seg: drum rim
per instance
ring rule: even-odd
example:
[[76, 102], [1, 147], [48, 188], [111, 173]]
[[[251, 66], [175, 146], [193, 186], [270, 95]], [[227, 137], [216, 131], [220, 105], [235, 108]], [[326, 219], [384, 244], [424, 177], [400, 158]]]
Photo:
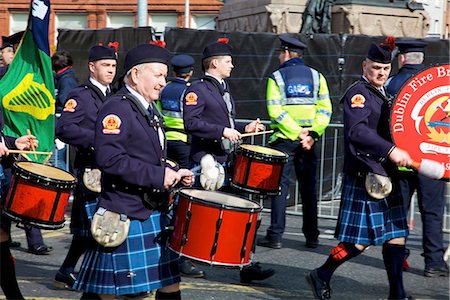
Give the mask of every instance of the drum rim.
[[[262, 160], [262, 158], [267, 158], [271, 159], [268, 161], [287, 162], [288, 158], [288, 154], [284, 152], [277, 149], [272, 148], [268, 148], [277, 151], [285, 155], [283, 156], [278, 156], [266, 153], [259, 152], [244, 148], [240, 144], [238, 148], [236, 151], [237, 154], [241, 153], [252, 154], [247, 156], [248, 157], [260, 160]], [[262, 147], [264, 146], [259, 146]]]
[[3, 208], [1, 214], [12, 220], [23, 224], [27, 224], [40, 229], [52, 230], [56, 230], [61, 229], [65, 226], [65, 217], [62, 221], [54, 222], [46, 221], [28, 217], [15, 213], [12, 211]]
[[217, 262], [209, 260], [203, 259], [182, 253], [182, 251], [178, 251], [173, 248], [169, 243], [168, 247], [174, 252], [180, 256], [183, 256], [199, 262], [206, 263], [212, 266], [216, 266], [235, 267], [241, 267], [249, 265], [253, 262], [251, 256], [255, 253], [252, 251], [250, 251], [250, 257], [248, 263], [241, 263], [237, 264], [231, 263]]
[[[40, 179], [47, 180], [49, 183], [57, 185], [61, 185], [66, 187], [70, 189], [75, 187], [77, 183], [77, 179], [70, 173], [63, 170], [61, 171], [63, 171], [71, 175], [74, 179], [73, 181], [68, 181], [59, 179], [51, 178], [47, 176], [43, 176], [39, 174], [34, 173], [21, 167], [20, 167], [19, 163], [23, 163], [21, 162], [14, 162], [13, 166], [14, 170], [14, 175], [18, 175], [22, 178], [27, 179], [20, 173], [23, 173], [30, 177]], [[41, 164], [33, 162], [26, 162], [28, 163], [32, 163], [40, 165], [44, 164]], [[51, 168], [55, 168], [56, 167], [44, 165]], [[60, 170], [60, 169], [56, 168], [57, 169]]]
[[[226, 205], [220, 204], [216, 202], [210, 202], [206, 200], [202, 199], [200, 199], [194, 196], [188, 195], [185, 192], [184, 195], [194, 202], [200, 203], [205, 205], [210, 206], [221, 208], [228, 210], [235, 211], [240, 211], [253, 213], [254, 212], [260, 212], [264, 209], [263, 208], [258, 202], [251, 200], [238, 197], [235, 195], [227, 193], [222, 192], [216, 192], [224, 195], [228, 195], [246, 201], [250, 202], [257, 205], [257, 207], [253, 208], [248, 208], [229, 205]], [[196, 189], [189, 188], [187, 189], [182, 189], [179, 191], [180, 197], [182, 193], [183, 195], [183, 191], [190, 190], [191, 190], [214, 193], [213, 191], [207, 191]]]
[[279, 187], [277, 191], [264, 189], [254, 189], [246, 188], [243, 186], [239, 184], [234, 182], [234, 177], [230, 183], [232, 186], [233, 187], [246, 192], [253, 193], [260, 195], [267, 196], [276, 196], [281, 194], [281, 188]]

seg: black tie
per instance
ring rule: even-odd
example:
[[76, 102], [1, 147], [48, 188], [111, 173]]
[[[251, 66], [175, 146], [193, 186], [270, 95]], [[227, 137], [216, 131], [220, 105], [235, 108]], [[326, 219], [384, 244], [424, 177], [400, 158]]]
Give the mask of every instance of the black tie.
[[106, 96], [109, 96], [111, 94], [111, 90], [109, 86], [108, 86], [106, 90]]

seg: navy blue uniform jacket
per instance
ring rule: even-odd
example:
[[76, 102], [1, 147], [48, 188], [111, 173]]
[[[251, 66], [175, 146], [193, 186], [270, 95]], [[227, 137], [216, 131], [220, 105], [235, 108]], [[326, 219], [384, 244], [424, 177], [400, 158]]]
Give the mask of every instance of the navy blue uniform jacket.
[[[223, 97], [224, 89], [214, 77], [206, 76], [194, 82], [186, 90], [183, 103], [184, 113], [183, 115], [186, 132], [191, 135], [191, 152], [190, 157], [193, 162], [198, 163], [205, 154], [211, 154], [221, 163], [227, 161], [228, 155], [226, 151], [222, 149], [221, 142], [224, 128], [227, 127], [231, 128], [229, 117], [229, 112]], [[232, 97], [230, 96], [232, 107], [231, 115], [234, 120], [235, 117], [235, 106]], [[245, 125], [239, 124], [235, 124], [237, 130], [243, 133]]]
[[394, 145], [391, 140], [389, 128], [389, 112], [390, 108], [389, 99], [387, 98], [365, 80], [362, 78], [347, 90], [342, 100], [344, 107], [344, 135], [345, 143], [344, 172], [352, 174], [371, 172], [385, 176], [392, 173], [395, 169], [395, 167], [388, 158], [389, 153], [393, 150]]
[[[147, 219], [151, 213], [151, 209], [146, 206], [143, 201], [143, 193], [139, 190], [144, 190], [152, 192], [159, 192], [164, 190], [165, 167], [162, 162], [167, 154], [161, 148], [156, 127], [151, 127], [146, 118], [132, 102], [122, 95], [129, 93], [125, 86], [115, 95], [110, 98], [100, 109], [95, 129], [95, 160], [102, 172], [102, 189], [99, 206], [118, 213], [123, 213], [132, 218], [143, 220]], [[120, 189], [113, 186], [129, 186], [128, 190]]]
[[406, 81], [410, 79], [413, 76], [421, 71], [425, 66], [422, 64], [405, 64], [399, 71], [395, 76], [391, 77], [386, 87], [387, 90], [389, 94], [395, 97]]
[[87, 81], [86, 83], [72, 90], [69, 94], [60, 118], [57, 120], [56, 129], [56, 136], [62, 141], [71, 145], [76, 146], [77, 150], [74, 166], [77, 168], [86, 167], [91, 167], [95, 166], [93, 153], [95, 125], [99, 109], [107, 97], [95, 86], [91, 82]]

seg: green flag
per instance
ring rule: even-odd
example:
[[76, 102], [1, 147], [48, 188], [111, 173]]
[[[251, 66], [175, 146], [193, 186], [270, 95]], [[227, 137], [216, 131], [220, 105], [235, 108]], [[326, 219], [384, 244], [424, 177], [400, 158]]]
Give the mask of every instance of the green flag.
[[[36, 136], [39, 142], [37, 151], [52, 152], [54, 144], [55, 103], [54, 92], [54, 84], [48, 38], [50, 0], [32, 0], [27, 29], [18, 48], [5, 76], [0, 81], [0, 96], [5, 125], [4, 134], [17, 137], [27, 134], [28, 129]], [[39, 155], [37, 161], [42, 162], [47, 156]], [[34, 159], [33, 154], [28, 157]]]

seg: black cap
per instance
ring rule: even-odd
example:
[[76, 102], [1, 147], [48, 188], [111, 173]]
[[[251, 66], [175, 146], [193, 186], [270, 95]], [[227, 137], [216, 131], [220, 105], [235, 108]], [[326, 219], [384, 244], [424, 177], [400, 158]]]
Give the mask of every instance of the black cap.
[[375, 62], [386, 64], [392, 63], [391, 62], [392, 54], [390, 50], [387, 46], [383, 45], [379, 45], [374, 43], [372, 43], [368, 51], [367, 58]]
[[307, 45], [303, 43], [297, 39], [285, 34], [284, 35], [280, 35], [279, 38], [281, 45], [280, 49], [283, 50], [287, 50], [295, 52], [299, 52], [307, 48]]
[[170, 61], [171, 64], [175, 73], [180, 74], [187, 73], [191, 71], [195, 62], [193, 57], [189, 55], [184, 54], [180, 54], [173, 57]]
[[397, 40], [396, 43], [397, 48], [398, 46], [399, 53], [419, 52], [424, 52], [424, 49], [427, 45], [427, 43], [422, 41], [411, 39], [405, 39], [403, 40]]
[[0, 49], [3, 49], [7, 47], [12, 47], [17, 44], [19, 44], [25, 32], [26, 31], [21, 31], [9, 36], [2, 36], [2, 45]]
[[108, 59], [112, 59], [117, 60], [115, 49], [111, 47], [101, 46], [103, 45], [98, 45], [90, 48], [89, 53], [89, 62], [94, 62], [99, 60]]
[[133, 48], [127, 52], [125, 59], [124, 66], [125, 74], [133, 67], [140, 64], [145, 63], [149, 63], [153, 62], [162, 63], [167, 65], [170, 58], [170, 52], [166, 49], [154, 44], [141, 44]]
[[232, 54], [232, 48], [228, 43], [228, 39], [226, 38], [220, 38], [219, 40], [206, 46], [203, 52], [203, 59], [204, 59], [215, 56], [231, 56]]

